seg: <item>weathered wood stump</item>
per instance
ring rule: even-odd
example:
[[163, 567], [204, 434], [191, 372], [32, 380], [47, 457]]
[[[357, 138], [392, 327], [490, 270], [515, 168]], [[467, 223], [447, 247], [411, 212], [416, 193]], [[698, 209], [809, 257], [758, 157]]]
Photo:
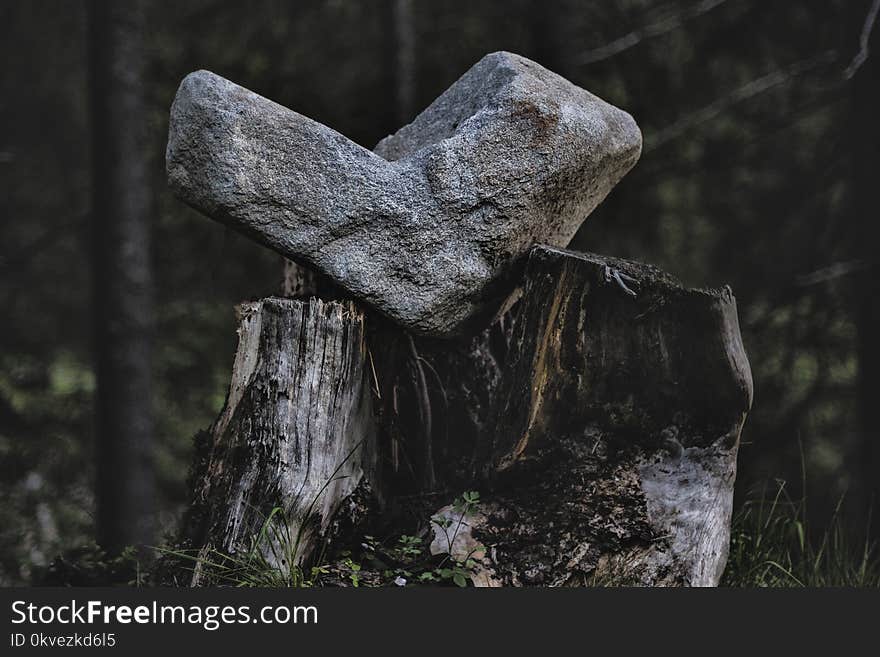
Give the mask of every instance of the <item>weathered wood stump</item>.
[[[240, 306], [239, 341], [226, 405], [212, 427], [205, 457], [194, 482], [194, 499], [187, 532], [192, 543], [200, 548], [202, 559], [214, 551], [233, 554], [254, 547], [254, 541], [277, 508], [282, 528], [274, 526], [263, 544], [256, 546], [268, 561], [295, 563], [310, 555], [318, 535], [326, 529], [340, 503], [352, 493], [365, 473], [372, 475], [375, 469], [375, 427], [369, 386], [363, 315], [352, 303], [344, 303], [270, 298]], [[200, 581], [201, 571], [195, 571], [194, 584]]]
[[[752, 400], [751, 374], [740, 336], [735, 301], [730, 290], [688, 290], [658, 269], [607, 257], [537, 247], [530, 254], [516, 302], [501, 320], [468, 343], [459, 346], [422, 340], [416, 346], [424, 368], [432, 372], [427, 405], [436, 410], [431, 432], [432, 452], [443, 455], [444, 468], [439, 473], [441, 488], [492, 490], [477, 513], [481, 521], [466, 523], [495, 556], [489, 566], [503, 583], [548, 585], [614, 582], [640, 584], [717, 585], [726, 561], [739, 433]], [[416, 463], [425, 435], [418, 418], [399, 414], [397, 432], [414, 445]], [[406, 373], [386, 383], [384, 389], [405, 389]]]
[[382, 496], [477, 488], [484, 491], [481, 506], [465, 519], [466, 534], [487, 547], [477, 583], [567, 585], [618, 583], [649, 585], [717, 585], [726, 560], [739, 433], [752, 399], [751, 375], [739, 334], [735, 300], [729, 290], [688, 290], [655, 268], [600, 256], [539, 247], [531, 251], [514, 305], [496, 323], [471, 341], [454, 343], [414, 338], [375, 318], [365, 346], [363, 317], [352, 305], [270, 299], [245, 307], [229, 402], [211, 432], [214, 444], [197, 498], [208, 509], [205, 544], [231, 551], [248, 542], [273, 507], [283, 507], [296, 527], [310, 527], [299, 558], [307, 556], [338, 506], [364, 476]]

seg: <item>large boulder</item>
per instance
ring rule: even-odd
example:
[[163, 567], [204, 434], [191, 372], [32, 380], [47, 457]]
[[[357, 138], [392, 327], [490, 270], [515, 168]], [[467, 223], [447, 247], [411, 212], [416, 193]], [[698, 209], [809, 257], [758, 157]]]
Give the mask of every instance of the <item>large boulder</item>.
[[639, 158], [642, 135], [631, 116], [528, 59], [500, 51], [484, 57], [407, 126], [380, 142], [373, 153], [329, 128], [212, 73], [200, 70], [183, 79], [172, 107], [167, 152], [167, 174], [173, 190], [190, 205], [296, 261], [320, 271], [351, 294], [415, 333], [443, 337], [458, 334], [493, 316], [510, 290], [511, 276], [520, 257], [537, 243], [565, 247], [584, 220]]

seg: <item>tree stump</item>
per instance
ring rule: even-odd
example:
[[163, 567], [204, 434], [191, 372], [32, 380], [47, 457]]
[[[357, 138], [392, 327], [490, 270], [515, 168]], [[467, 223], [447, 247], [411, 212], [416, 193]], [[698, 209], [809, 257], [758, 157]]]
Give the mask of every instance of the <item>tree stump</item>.
[[[319, 534], [326, 530], [338, 506], [353, 492], [362, 478], [375, 472], [375, 428], [369, 384], [363, 314], [351, 303], [269, 298], [240, 306], [239, 343], [226, 405], [211, 429], [204, 460], [194, 478], [194, 500], [188, 530], [191, 542], [200, 548], [201, 561], [214, 551], [230, 554], [254, 548], [254, 542], [272, 513], [280, 512], [284, 536], [271, 532], [264, 544], [256, 546], [271, 564], [283, 560], [292, 565], [310, 555]], [[199, 584], [203, 574], [197, 569], [192, 583]]]
[[273, 507], [283, 507], [292, 526], [310, 528], [298, 558], [307, 558], [341, 502], [363, 478], [385, 500], [421, 494], [437, 501], [467, 488], [482, 491], [482, 503], [463, 517], [447, 506], [437, 512], [464, 528], [456, 544], [480, 545], [481, 563], [474, 576], [476, 585], [717, 585], [726, 563], [739, 434], [752, 400], [752, 378], [739, 333], [735, 301], [730, 290], [689, 290], [656, 268], [602, 256], [536, 246], [530, 254], [508, 310], [476, 338], [455, 342], [414, 337], [377, 317], [365, 318], [350, 304], [267, 299], [245, 307], [229, 402], [212, 429], [213, 446], [196, 498], [208, 510], [204, 545], [230, 551], [245, 546]]
[[[623, 583], [649, 585], [716, 585], [726, 562], [739, 434], [752, 400], [752, 378], [740, 337], [735, 301], [730, 290], [688, 290], [656, 268], [602, 256], [537, 246], [530, 255], [512, 306], [494, 325], [472, 340], [457, 344], [417, 339], [415, 350], [431, 377], [427, 392], [409, 392], [408, 399], [427, 397], [436, 417], [426, 437], [419, 413], [390, 413], [403, 444], [418, 445], [429, 439], [440, 463], [438, 488], [458, 490], [476, 488], [490, 493], [463, 525], [490, 550], [482, 572], [494, 571], [494, 583], [560, 585]], [[398, 365], [392, 378], [379, 375], [386, 407], [392, 390], [406, 390], [412, 374]], [[419, 462], [420, 447], [414, 447], [415, 457], [399, 461]], [[399, 359], [406, 349], [392, 349]]]

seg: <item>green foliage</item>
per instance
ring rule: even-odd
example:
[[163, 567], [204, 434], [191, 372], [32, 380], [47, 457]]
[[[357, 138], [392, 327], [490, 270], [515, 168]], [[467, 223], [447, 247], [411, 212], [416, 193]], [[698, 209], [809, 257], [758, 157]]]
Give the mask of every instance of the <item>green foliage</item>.
[[37, 569], [33, 577], [35, 583], [42, 586], [140, 586], [148, 583], [148, 571], [141, 567], [141, 562], [135, 548], [129, 546], [117, 556], [109, 556], [97, 546], [93, 544], [71, 550], [57, 557], [45, 568]]
[[[467, 491], [453, 501], [452, 508], [455, 514], [459, 516], [458, 521], [455, 522], [447, 516], [435, 516], [431, 518], [431, 523], [441, 529], [445, 536], [447, 544], [447, 550], [451, 555], [455, 540], [467, 515], [473, 512], [479, 504], [480, 500], [479, 492], [475, 491]], [[452, 534], [447, 531], [455, 524]]]
[[[485, 549], [479, 545], [470, 553], [463, 556], [450, 554], [465, 516], [473, 512], [481, 500], [478, 492], [469, 491], [456, 498], [452, 506], [454, 513], [462, 515], [457, 522], [447, 516], [435, 516], [415, 534], [404, 534], [381, 540], [371, 535], [364, 536], [361, 545], [362, 551], [358, 556], [344, 550], [327, 570], [336, 575], [338, 580], [352, 586], [387, 586], [446, 585], [464, 587], [469, 586], [470, 576], [477, 565], [472, 553]], [[430, 536], [432, 524], [443, 530], [448, 550], [438, 555], [432, 555], [426, 546], [426, 536]], [[332, 584], [333, 578], [324, 578]]]
[[[480, 544], [463, 557], [455, 554], [454, 545], [465, 518], [476, 510], [480, 502], [480, 495], [478, 491], [467, 491], [455, 499], [452, 505], [453, 510], [459, 517], [455, 524], [448, 516], [435, 516], [431, 518], [431, 523], [441, 529], [446, 539], [447, 545], [447, 552], [442, 561], [432, 572], [433, 577], [428, 581], [451, 581], [457, 586], [466, 588], [470, 576], [477, 564], [472, 555], [476, 552], [485, 550]], [[455, 527], [450, 535], [449, 530], [454, 523]]]
[[88, 363], [74, 353], [63, 349], [50, 350], [38, 355], [0, 354], [0, 500], [0, 585], [30, 581], [38, 577], [56, 555], [79, 545], [84, 553], [95, 550], [90, 544], [92, 495], [88, 481], [79, 465], [91, 459], [90, 446], [81, 439], [89, 430], [94, 379]]
[[733, 520], [730, 554], [722, 585], [738, 587], [880, 587], [880, 554], [876, 545], [866, 541], [856, 542], [841, 521], [840, 510], [842, 498], [824, 530], [814, 532], [808, 520], [806, 500], [791, 500], [781, 482], [772, 498], [761, 495], [746, 502]]
[[402, 535], [398, 540], [398, 544], [395, 549], [401, 560], [404, 560], [420, 556], [423, 552], [422, 543], [422, 539], [416, 536]]
[[349, 557], [348, 557], [343, 560], [342, 565], [343, 568], [347, 569], [349, 580], [352, 586], [356, 588], [360, 586], [360, 572], [362, 568], [360, 564], [356, 563]]
[[472, 512], [479, 504], [480, 500], [480, 495], [478, 491], [466, 491], [459, 497], [454, 500], [453, 505], [454, 510], [458, 513], [465, 515]]
[[282, 509], [275, 507], [263, 523], [258, 533], [252, 537], [247, 550], [230, 554], [214, 549], [201, 550], [157, 549], [161, 554], [180, 563], [182, 569], [193, 575], [198, 574], [200, 581], [206, 584], [246, 587], [302, 588], [311, 586], [326, 570], [319, 565], [306, 570], [301, 564], [302, 529], [292, 532]]

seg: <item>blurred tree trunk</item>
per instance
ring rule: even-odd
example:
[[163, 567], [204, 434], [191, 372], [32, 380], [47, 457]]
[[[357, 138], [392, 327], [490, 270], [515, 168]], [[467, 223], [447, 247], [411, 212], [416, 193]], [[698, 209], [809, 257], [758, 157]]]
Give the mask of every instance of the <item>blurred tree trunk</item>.
[[150, 195], [144, 138], [146, 119], [144, 99], [144, 0], [117, 2], [110, 0], [92, 0], [90, 7], [90, 82], [93, 141], [93, 220], [94, 330], [97, 379], [96, 422], [96, 467], [97, 538], [100, 545], [112, 553], [125, 546], [151, 542], [155, 491], [152, 466], [153, 424], [151, 405], [151, 361], [152, 281], [150, 258]]
[[[859, 368], [858, 397], [861, 427], [861, 487], [865, 503], [874, 507], [874, 518], [880, 491], [880, 430], [876, 407], [880, 397], [880, 317], [880, 225], [878, 221], [876, 190], [880, 160], [880, 69], [877, 59], [880, 55], [880, 39], [878, 29], [874, 29], [867, 58], [856, 72], [853, 81], [854, 120], [852, 124], [854, 156], [854, 215], [857, 237], [856, 246], [860, 259], [866, 264], [866, 270], [857, 279], [858, 364]], [[880, 524], [875, 519], [872, 529], [874, 536], [880, 536]], [[859, 6], [860, 17], [864, 20], [865, 8]]]
[[393, 35], [393, 61], [395, 116], [399, 127], [408, 123], [414, 118], [415, 102], [416, 47], [415, 22], [413, 0], [392, 0], [391, 16]]

